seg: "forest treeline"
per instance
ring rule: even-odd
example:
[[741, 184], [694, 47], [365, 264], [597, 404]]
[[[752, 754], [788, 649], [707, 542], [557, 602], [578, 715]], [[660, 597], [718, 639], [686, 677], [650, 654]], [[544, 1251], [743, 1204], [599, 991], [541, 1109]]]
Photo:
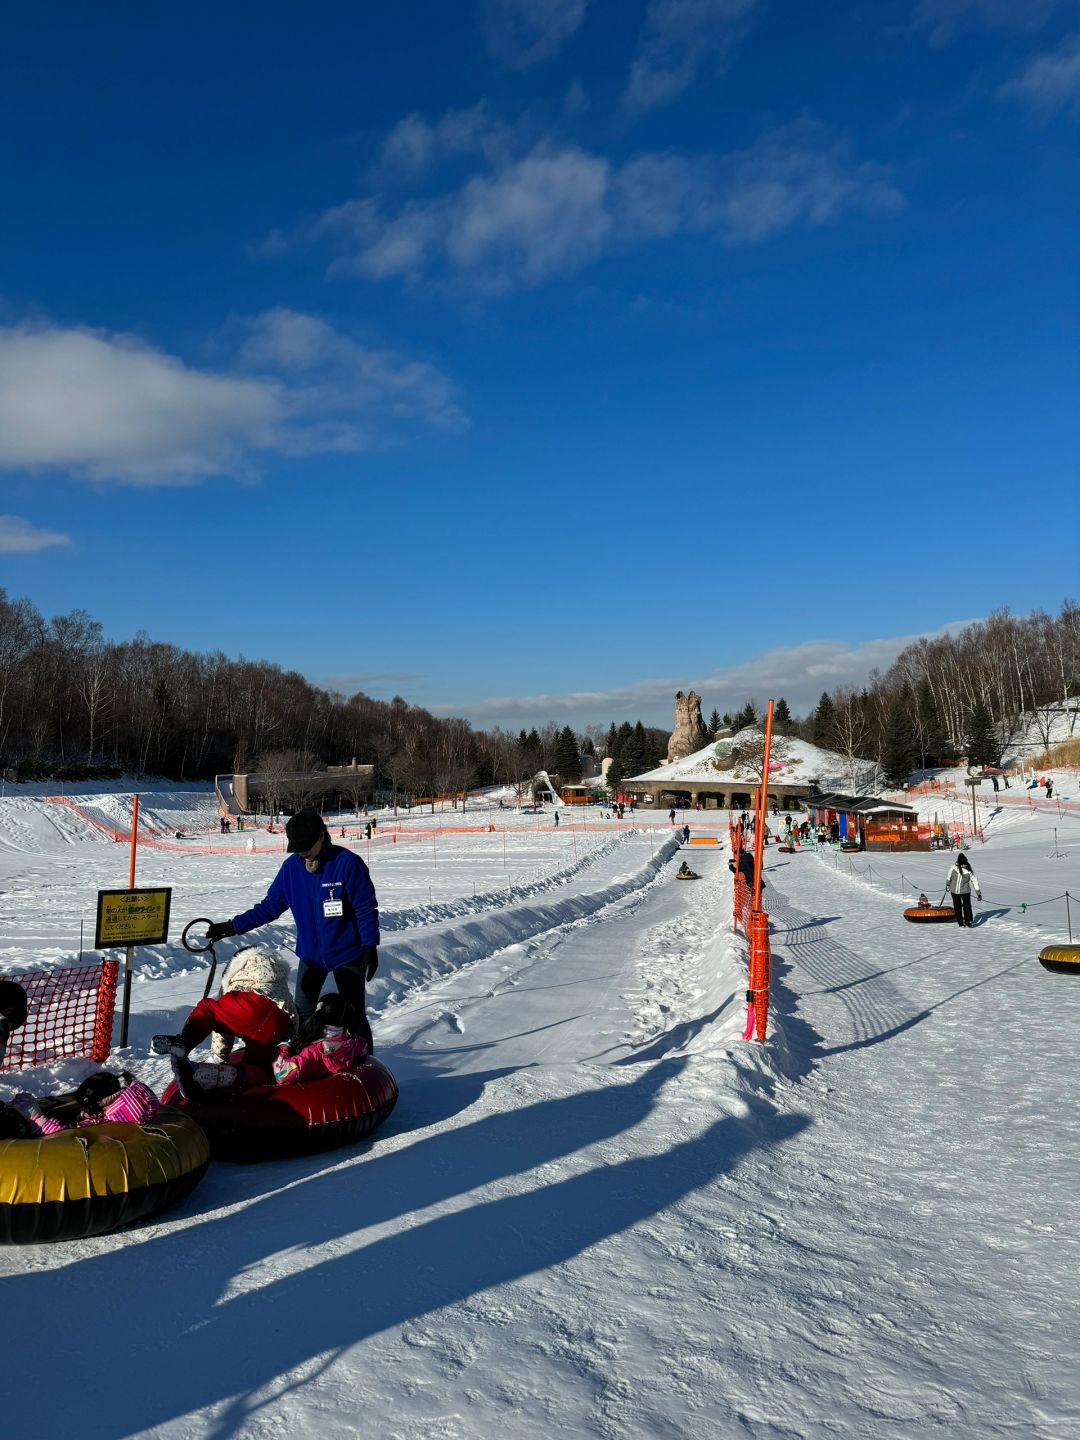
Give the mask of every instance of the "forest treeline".
[[[543, 768], [567, 781], [580, 778], [579, 754], [613, 755], [616, 777], [636, 774], [663, 759], [667, 731], [630, 722], [578, 731], [552, 721], [531, 731], [475, 730], [465, 719], [438, 717], [398, 696], [387, 703], [361, 694], [348, 697], [314, 686], [305, 677], [266, 661], [197, 653], [155, 641], [143, 632], [124, 642], [105, 641], [101, 625], [82, 609], [46, 620], [27, 599], [12, 599], [0, 588], [0, 769], [21, 779], [78, 778], [137, 772], [190, 781], [281, 762], [283, 753], [305, 764], [373, 763], [378, 787], [410, 795], [452, 794], [468, 786], [523, 782]], [[1000, 751], [1026, 711], [1044, 716], [1047, 727], [1066, 697], [1080, 693], [1080, 607], [1067, 600], [1056, 617], [1039, 612], [1017, 618], [1003, 609], [953, 635], [914, 641], [884, 674], [873, 673], [863, 689], [838, 688], [824, 694], [812, 714], [795, 718], [781, 699], [777, 707], [778, 728], [844, 754], [910, 768], [964, 749], [974, 733], [984, 749]], [[753, 722], [758, 708], [749, 700], [738, 713], [711, 713], [710, 728]]]
[[[552, 721], [526, 732], [477, 731], [464, 719], [438, 717], [398, 696], [386, 703], [360, 693], [349, 697], [315, 686], [299, 674], [263, 660], [231, 659], [220, 652], [201, 654], [156, 641], [143, 632], [121, 643], [104, 640], [102, 625], [83, 609], [46, 620], [28, 599], [11, 599], [0, 587], [0, 769], [16, 779], [94, 779], [129, 773], [187, 780], [209, 779], [215, 774], [357, 762], [376, 766], [376, 789], [410, 795], [454, 794], [469, 786], [523, 783], [544, 768], [568, 780], [580, 778], [580, 753], [605, 753], [606, 728], [596, 725], [583, 735]], [[619, 732], [634, 766], [656, 763], [666, 743], [666, 732], [638, 725]]]
[[[1038, 611], [1019, 617], [1002, 608], [952, 634], [920, 638], [904, 649], [886, 672], [872, 672], [866, 685], [858, 689], [844, 686], [823, 693], [814, 712], [800, 719], [791, 717], [783, 700], [776, 706], [779, 732], [793, 734], [848, 757], [879, 761], [891, 783], [902, 783], [910, 771], [962, 756], [981, 763], [997, 764], [1004, 748], [1018, 734], [1027, 715], [1045, 749], [1063, 708], [1080, 694], [1080, 606], [1067, 598], [1057, 616]], [[738, 714], [727, 717], [737, 728], [757, 717], [757, 706], [751, 699]]]

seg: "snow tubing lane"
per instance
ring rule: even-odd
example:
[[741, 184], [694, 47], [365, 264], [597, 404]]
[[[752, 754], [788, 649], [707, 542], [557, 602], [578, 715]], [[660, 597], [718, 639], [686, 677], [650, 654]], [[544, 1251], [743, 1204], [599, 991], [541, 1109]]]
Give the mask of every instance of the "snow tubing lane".
[[147, 1217], [187, 1196], [201, 1181], [211, 1158], [208, 1139], [193, 1118], [169, 1107], [144, 1124], [112, 1123], [65, 1130], [42, 1138], [0, 1141], [0, 1244], [25, 1244], [80, 1239], [103, 1234]]
[[952, 907], [940, 907], [930, 906], [924, 907], [916, 906], [904, 910], [903, 914], [905, 919], [914, 923], [942, 923], [949, 922], [956, 923], [956, 917]]
[[293, 1157], [328, 1150], [359, 1140], [377, 1128], [391, 1114], [398, 1097], [398, 1087], [391, 1071], [373, 1056], [355, 1070], [283, 1086], [269, 1085], [254, 1087], [227, 1099], [188, 1102], [179, 1096], [174, 1084], [166, 1090], [164, 1099], [194, 1117], [206, 1133], [214, 1159], [238, 1162], [255, 1162]]
[[1043, 948], [1039, 955], [1039, 960], [1045, 969], [1056, 972], [1080, 974], [1080, 945], [1069, 944], [1067, 945], [1052, 945]]

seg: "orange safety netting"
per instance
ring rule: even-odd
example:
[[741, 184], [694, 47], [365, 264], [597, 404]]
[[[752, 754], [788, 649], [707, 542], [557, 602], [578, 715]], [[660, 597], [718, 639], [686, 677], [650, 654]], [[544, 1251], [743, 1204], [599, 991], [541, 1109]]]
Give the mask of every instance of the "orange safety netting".
[[4, 974], [1, 978], [17, 982], [27, 992], [28, 1016], [25, 1024], [10, 1036], [0, 1069], [19, 1070], [65, 1058], [84, 1057], [102, 1063], [110, 1053], [119, 964], [117, 960], [108, 959], [90, 964], [63, 967], [42, 971], [26, 971]]

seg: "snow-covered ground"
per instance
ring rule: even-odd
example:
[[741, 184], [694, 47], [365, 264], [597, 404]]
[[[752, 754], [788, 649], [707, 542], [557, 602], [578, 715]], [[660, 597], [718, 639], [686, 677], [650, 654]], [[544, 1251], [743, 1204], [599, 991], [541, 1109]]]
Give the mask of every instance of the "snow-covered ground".
[[[745, 942], [731, 933], [726, 845], [689, 851], [700, 882], [680, 885], [672, 827], [495, 813], [495, 830], [451, 833], [454, 815], [404, 820], [397, 841], [383, 817], [370, 852], [386, 932], [371, 1005], [378, 1047], [402, 1085], [397, 1111], [369, 1143], [327, 1155], [254, 1167], [214, 1165], [195, 1194], [156, 1223], [89, 1242], [0, 1252], [7, 1434], [22, 1436], [286, 1437], [478, 1440], [515, 1436], [688, 1437], [1072, 1436], [1080, 1432], [1080, 1381], [1070, 1355], [1080, 1326], [1080, 1118], [1065, 1080], [1074, 1074], [1080, 983], [1038, 967], [1039, 945], [1066, 934], [1062, 892], [1080, 893], [1080, 816], [999, 806], [971, 855], [985, 892], [975, 930], [905, 925], [900, 912], [916, 887], [941, 894], [948, 857], [769, 853], [766, 877], [775, 961], [772, 1036], [765, 1046], [743, 1043]], [[97, 888], [126, 883], [127, 852], [68, 810], [23, 797], [0, 801], [0, 970], [71, 960]], [[140, 852], [139, 881], [174, 885], [174, 933], [192, 915], [226, 916], [261, 892], [281, 857], [244, 848], [223, 853]], [[159, 1083], [162, 1063], [145, 1056], [150, 1033], [174, 1026], [201, 992], [205, 966], [174, 944], [140, 953], [129, 1063]], [[201, 802], [156, 797], [159, 813], [199, 815]], [[694, 831], [723, 834], [724, 815], [687, 816]], [[287, 923], [266, 934], [287, 947]], [[71, 1061], [52, 1082], [86, 1068]]]

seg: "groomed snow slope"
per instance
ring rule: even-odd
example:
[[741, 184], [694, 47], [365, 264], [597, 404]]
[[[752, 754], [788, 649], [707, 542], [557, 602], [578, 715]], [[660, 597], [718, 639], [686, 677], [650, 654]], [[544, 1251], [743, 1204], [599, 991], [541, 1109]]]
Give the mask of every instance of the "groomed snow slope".
[[[561, 827], [551, 870], [571, 872], [538, 894], [473, 900], [467, 865], [454, 872], [462, 911], [425, 916], [394, 900], [395, 871], [378, 882], [386, 909], [413, 922], [388, 934], [372, 1006], [379, 1049], [402, 1083], [400, 1107], [371, 1143], [320, 1158], [255, 1167], [213, 1166], [200, 1190], [157, 1224], [83, 1244], [0, 1253], [10, 1433], [203, 1440], [225, 1436], [479, 1440], [513, 1437], [902, 1437], [926, 1435], [1062, 1439], [1080, 1427], [1080, 1384], [1069, 1347], [1079, 1328], [1080, 1122], [1071, 1095], [1080, 983], [1041, 971], [1031, 913], [982, 905], [976, 930], [906, 926], [898, 893], [823, 856], [770, 854], [766, 877], [776, 963], [773, 1036], [765, 1047], [742, 1044], [744, 942], [730, 935], [730, 876], [720, 847], [692, 851], [700, 882], [675, 883], [671, 840], [633, 832], [586, 864]], [[1025, 817], [1026, 827], [1005, 825], [973, 857], [980, 871], [1001, 870], [1020, 890], [1069, 882], [1077, 860], [1051, 861], [1049, 817]], [[180, 915], [221, 903], [274, 872], [273, 857], [182, 857], [176, 875]], [[137, 990], [137, 1043], [200, 994], [203, 969], [169, 950]], [[47, 864], [28, 856], [43, 924], [50, 902]], [[947, 857], [911, 857], [936, 878]], [[90, 885], [106, 856], [79, 860]]]

